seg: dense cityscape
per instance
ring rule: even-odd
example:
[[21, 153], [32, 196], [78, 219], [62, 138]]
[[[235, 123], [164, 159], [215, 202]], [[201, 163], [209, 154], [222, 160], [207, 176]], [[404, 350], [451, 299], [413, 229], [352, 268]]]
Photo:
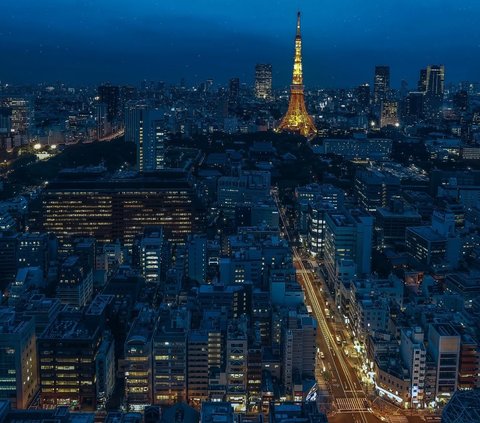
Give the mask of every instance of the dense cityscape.
[[341, 89], [315, 88], [303, 80], [302, 23], [309, 18], [298, 13], [284, 60], [293, 63], [291, 87], [276, 86], [272, 63], [251, 63], [253, 85], [233, 75], [226, 85], [210, 79], [197, 84], [188, 83], [188, 75], [175, 83], [146, 80], [128, 85], [78, 86], [62, 82], [19, 85], [0, 81], [0, 286], [3, 294], [0, 309], [0, 423], [58, 422], [63, 423], [255, 423], [480, 422], [480, 82], [450, 81], [444, 64], [426, 63], [414, 83], [392, 81], [389, 64], [373, 66], [369, 82]]

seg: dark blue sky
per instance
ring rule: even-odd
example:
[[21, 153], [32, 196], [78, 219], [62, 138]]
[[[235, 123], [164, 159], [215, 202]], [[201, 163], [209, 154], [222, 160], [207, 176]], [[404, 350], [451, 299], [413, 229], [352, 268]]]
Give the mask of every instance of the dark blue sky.
[[0, 81], [17, 83], [59, 80], [76, 84], [109, 81], [115, 83], [137, 83], [143, 79], [177, 82], [183, 77], [192, 84], [208, 78], [224, 84], [230, 77], [239, 76], [243, 81], [252, 82], [255, 62], [272, 62], [274, 69], [274, 85], [289, 84], [292, 62], [296, 9], [301, 8], [304, 43], [304, 69], [306, 85], [328, 87], [351, 86], [371, 81], [375, 64], [390, 64], [392, 71], [392, 84], [398, 86], [402, 78], [415, 87], [419, 68], [431, 63], [445, 63], [447, 81], [480, 80], [480, 0], [475, 0], [1, 0], [0, 50], [1, 54]]

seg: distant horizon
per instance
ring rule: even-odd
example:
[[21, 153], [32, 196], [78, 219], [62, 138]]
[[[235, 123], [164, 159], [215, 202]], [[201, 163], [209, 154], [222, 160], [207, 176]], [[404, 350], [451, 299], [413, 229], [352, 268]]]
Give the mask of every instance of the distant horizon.
[[[140, 7], [127, 0], [84, 0], [77, 2], [70, 0], [16, 0], [4, 5], [5, 24], [0, 30], [0, 50], [7, 59], [0, 70], [0, 81], [15, 85], [37, 84], [46, 81], [64, 81], [72, 86], [92, 86], [108, 81], [116, 85], [138, 85], [143, 79], [177, 84], [184, 77], [189, 85], [196, 85], [210, 78], [224, 86], [231, 77], [239, 77], [242, 82], [253, 84], [255, 63], [271, 63], [273, 67], [273, 83], [276, 88], [288, 87], [291, 76], [296, 13], [298, 7], [292, 7], [283, 0], [257, 1], [245, 0], [240, 4], [232, 0], [179, 0], [175, 2], [147, 2]], [[416, 89], [419, 70], [430, 64], [444, 64], [446, 69], [446, 84], [480, 80], [480, 34], [475, 16], [480, 16], [480, 2], [468, 0], [453, 4], [448, 0], [404, 0], [400, 7], [376, 0], [360, 4], [355, 0], [325, 0], [321, 2], [304, 0], [296, 4], [302, 12], [302, 25], [305, 87], [326, 89], [351, 88], [367, 82], [372, 86], [374, 66], [385, 64], [391, 67], [391, 87], [398, 88], [402, 80], [407, 80], [410, 89]]]

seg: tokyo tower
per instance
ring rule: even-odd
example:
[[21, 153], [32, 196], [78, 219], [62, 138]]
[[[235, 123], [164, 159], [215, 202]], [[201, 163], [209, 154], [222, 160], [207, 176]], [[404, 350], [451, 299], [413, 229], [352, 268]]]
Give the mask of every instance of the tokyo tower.
[[317, 131], [312, 118], [308, 113], [305, 106], [302, 64], [302, 43], [300, 21], [300, 12], [298, 12], [297, 19], [297, 25], [295, 41], [295, 51], [293, 71], [293, 77], [290, 95], [289, 106], [287, 111], [276, 130], [278, 132], [297, 132], [306, 137], [309, 138], [315, 135]]

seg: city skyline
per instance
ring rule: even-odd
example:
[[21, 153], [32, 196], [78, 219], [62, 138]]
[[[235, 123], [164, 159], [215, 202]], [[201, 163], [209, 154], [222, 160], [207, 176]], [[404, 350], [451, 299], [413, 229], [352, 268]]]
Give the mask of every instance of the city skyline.
[[[109, 81], [113, 83], [135, 83], [138, 79], [159, 80], [177, 84], [183, 76], [191, 86], [209, 78], [222, 83], [235, 76], [248, 83], [253, 81], [255, 63], [273, 63], [273, 85], [277, 87], [289, 85], [290, 71], [285, 57], [292, 55], [291, 41], [294, 36], [293, 32], [284, 30], [292, 27], [297, 9], [301, 9], [304, 16], [303, 30], [306, 40], [304, 51], [307, 86], [331, 88], [371, 83], [373, 69], [376, 64], [390, 65], [392, 71], [392, 86], [397, 87], [404, 78], [412, 88], [417, 82], [419, 69], [430, 63], [445, 64], [448, 81], [475, 80], [480, 37], [475, 30], [474, 16], [480, 11], [480, 6], [472, 1], [462, 2], [461, 6], [445, 1], [436, 2], [434, 8], [431, 1], [405, 1], [402, 8], [372, 0], [360, 7], [350, 0], [335, 4], [331, 0], [318, 4], [307, 0], [293, 6], [283, 1], [239, 4], [229, 1], [202, 0], [194, 3], [184, 1], [173, 4], [146, 2], [141, 9], [123, 1], [112, 3], [87, 1], [64, 5], [57, 0], [48, 0], [40, 5], [28, 0], [5, 4], [5, 15], [9, 17], [2, 31], [0, 46], [9, 58], [9, 64], [0, 71], [0, 81], [16, 84], [58, 80], [79, 85]], [[413, 27], [416, 31], [404, 31], [405, 27]]]
[[342, 0], [298, 1], [295, 8], [285, 0], [234, 3], [230, 0], [146, 0], [134, 3], [130, 0], [19, 0], [6, 6], [8, 21], [0, 30], [0, 49], [6, 59], [0, 75], [0, 423], [208, 423], [420, 423], [480, 422], [480, 82], [474, 70], [478, 36], [474, 32], [477, 7], [472, 0], [453, 6], [447, 0], [392, 2]]

